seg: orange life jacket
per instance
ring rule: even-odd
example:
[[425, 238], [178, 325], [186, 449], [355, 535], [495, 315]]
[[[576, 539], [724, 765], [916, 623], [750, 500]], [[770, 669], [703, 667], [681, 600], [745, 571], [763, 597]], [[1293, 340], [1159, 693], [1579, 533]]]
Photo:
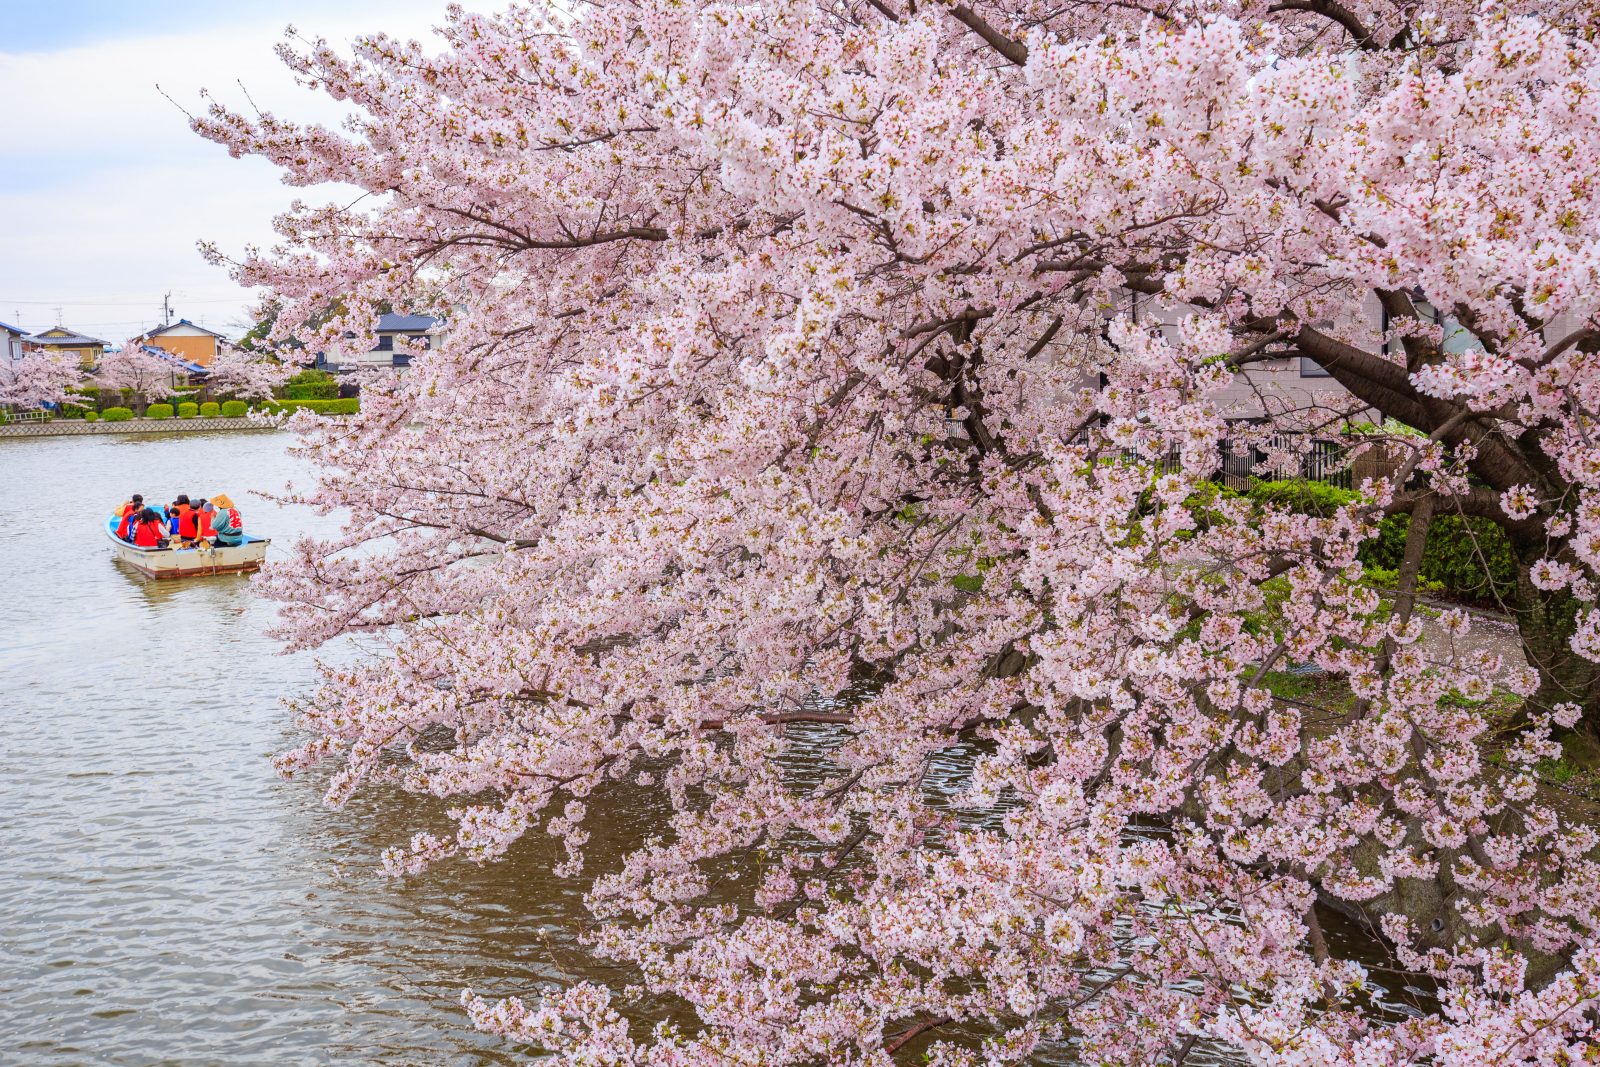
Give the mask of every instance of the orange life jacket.
[[192, 540], [197, 537], [196, 513], [192, 507], [181, 504], [178, 510], [179, 520], [179, 532], [181, 537]]

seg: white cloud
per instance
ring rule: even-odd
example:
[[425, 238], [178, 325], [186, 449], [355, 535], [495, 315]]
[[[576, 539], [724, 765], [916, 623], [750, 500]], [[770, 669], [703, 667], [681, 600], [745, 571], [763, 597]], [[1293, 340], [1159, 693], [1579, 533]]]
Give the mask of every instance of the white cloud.
[[170, 288], [177, 313], [220, 329], [242, 319], [250, 296], [195, 251], [198, 240], [213, 240], [229, 251], [272, 240], [270, 218], [296, 198], [334, 199], [339, 190], [290, 189], [259, 159], [236, 160], [191, 132], [183, 113], [155, 87], [192, 112], [203, 106], [200, 91], [206, 87], [230, 105], [245, 106], [245, 90], [258, 106], [289, 118], [332, 122], [341, 114], [338, 105], [299, 86], [273, 53], [285, 23], [293, 21], [304, 35], [339, 41], [373, 30], [427, 39], [429, 27], [443, 20], [443, 1], [342, 3], [334, 16], [304, 1], [282, 5], [270, 22], [255, 21], [182, 33], [109, 41], [47, 53], [0, 54], [0, 131], [0, 319], [38, 328], [52, 323], [59, 305], [64, 322], [109, 339], [119, 339], [157, 321], [161, 297]]

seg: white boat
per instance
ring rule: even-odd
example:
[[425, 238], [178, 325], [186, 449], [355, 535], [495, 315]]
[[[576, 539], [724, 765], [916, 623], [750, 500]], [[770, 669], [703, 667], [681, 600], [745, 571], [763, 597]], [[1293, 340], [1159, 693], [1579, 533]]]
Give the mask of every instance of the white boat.
[[234, 546], [214, 546], [202, 543], [196, 547], [142, 548], [118, 538], [116, 534], [119, 518], [113, 514], [106, 521], [106, 534], [113, 544], [117, 558], [148, 577], [158, 579], [194, 577], [228, 573], [254, 572], [262, 566], [270, 539], [246, 536], [241, 544]]

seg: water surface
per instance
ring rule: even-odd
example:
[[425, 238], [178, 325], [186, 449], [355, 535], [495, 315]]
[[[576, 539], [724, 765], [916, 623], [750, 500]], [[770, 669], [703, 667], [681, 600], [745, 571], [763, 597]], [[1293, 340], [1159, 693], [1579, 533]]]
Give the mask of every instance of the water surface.
[[286, 453], [291, 434], [219, 433], [163, 436], [85, 436], [0, 441], [0, 830], [0, 1064], [509, 1063], [513, 1050], [471, 1029], [456, 999], [463, 985], [489, 993], [523, 992], [581, 954], [572, 946], [580, 884], [551, 879], [543, 846], [533, 842], [508, 863], [485, 869], [452, 863], [411, 882], [393, 883], [374, 874], [378, 852], [405, 838], [407, 797], [362, 798], [341, 813], [324, 810], [315, 784], [277, 780], [267, 759], [295, 739], [279, 697], [308, 689], [315, 672], [311, 655], [283, 657], [265, 632], [274, 608], [253, 595], [243, 575], [154, 583], [113, 562], [101, 523], [109, 509], [137, 490], [150, 500], [227, 491], [240, 506], [249, 531], [281, 542], [332, 520], [277, 507], [251, 492], [311, 480], [307, 465]]

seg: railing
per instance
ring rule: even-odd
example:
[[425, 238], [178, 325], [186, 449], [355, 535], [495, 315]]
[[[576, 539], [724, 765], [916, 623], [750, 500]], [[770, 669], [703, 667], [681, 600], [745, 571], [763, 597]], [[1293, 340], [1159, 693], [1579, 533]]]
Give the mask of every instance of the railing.
[[[1265, 449], [1247, 443], [1240, 452], [1230, 441], [1223, 441], [1221, 481], [1232, 489], [1247, 489], [1251, 478], [1298, 479], [1321, 482], [1347, 489], [1352, 487], [1352, 463], [1349, 451], [1341, 442], [1318, 439], [1307, 442], [1291, 442], [1285, 438], [1275, 437], [1267, 441]], [[1261, 464], [1270, 464], [1265, 474], [1256, 473]]]
[[[1230, 489], [1247, 489], [1252, 479], [1275, 480], [1295, 479], [1320, 482], [1346, 489], [1354, 488], [1366, 479], [1382, 477], [1394, 472], [1400, 466], [1400, 456], [1377, 445], [1354, 456], [1350, 447], [1340, 441], [1323, 439], [1299, 441], [1286, 437], [1272, 437], [1261, 443], [1225, 440], [1220, 443], [1221, 468], [1217, 478]], [[1150, 463], [1159, 474], [1177, 470], [1182, 460], [1176, 449], [1158, 458], [1140, 457], [1131, 450], [1123, 454], [1124, 462]]]

